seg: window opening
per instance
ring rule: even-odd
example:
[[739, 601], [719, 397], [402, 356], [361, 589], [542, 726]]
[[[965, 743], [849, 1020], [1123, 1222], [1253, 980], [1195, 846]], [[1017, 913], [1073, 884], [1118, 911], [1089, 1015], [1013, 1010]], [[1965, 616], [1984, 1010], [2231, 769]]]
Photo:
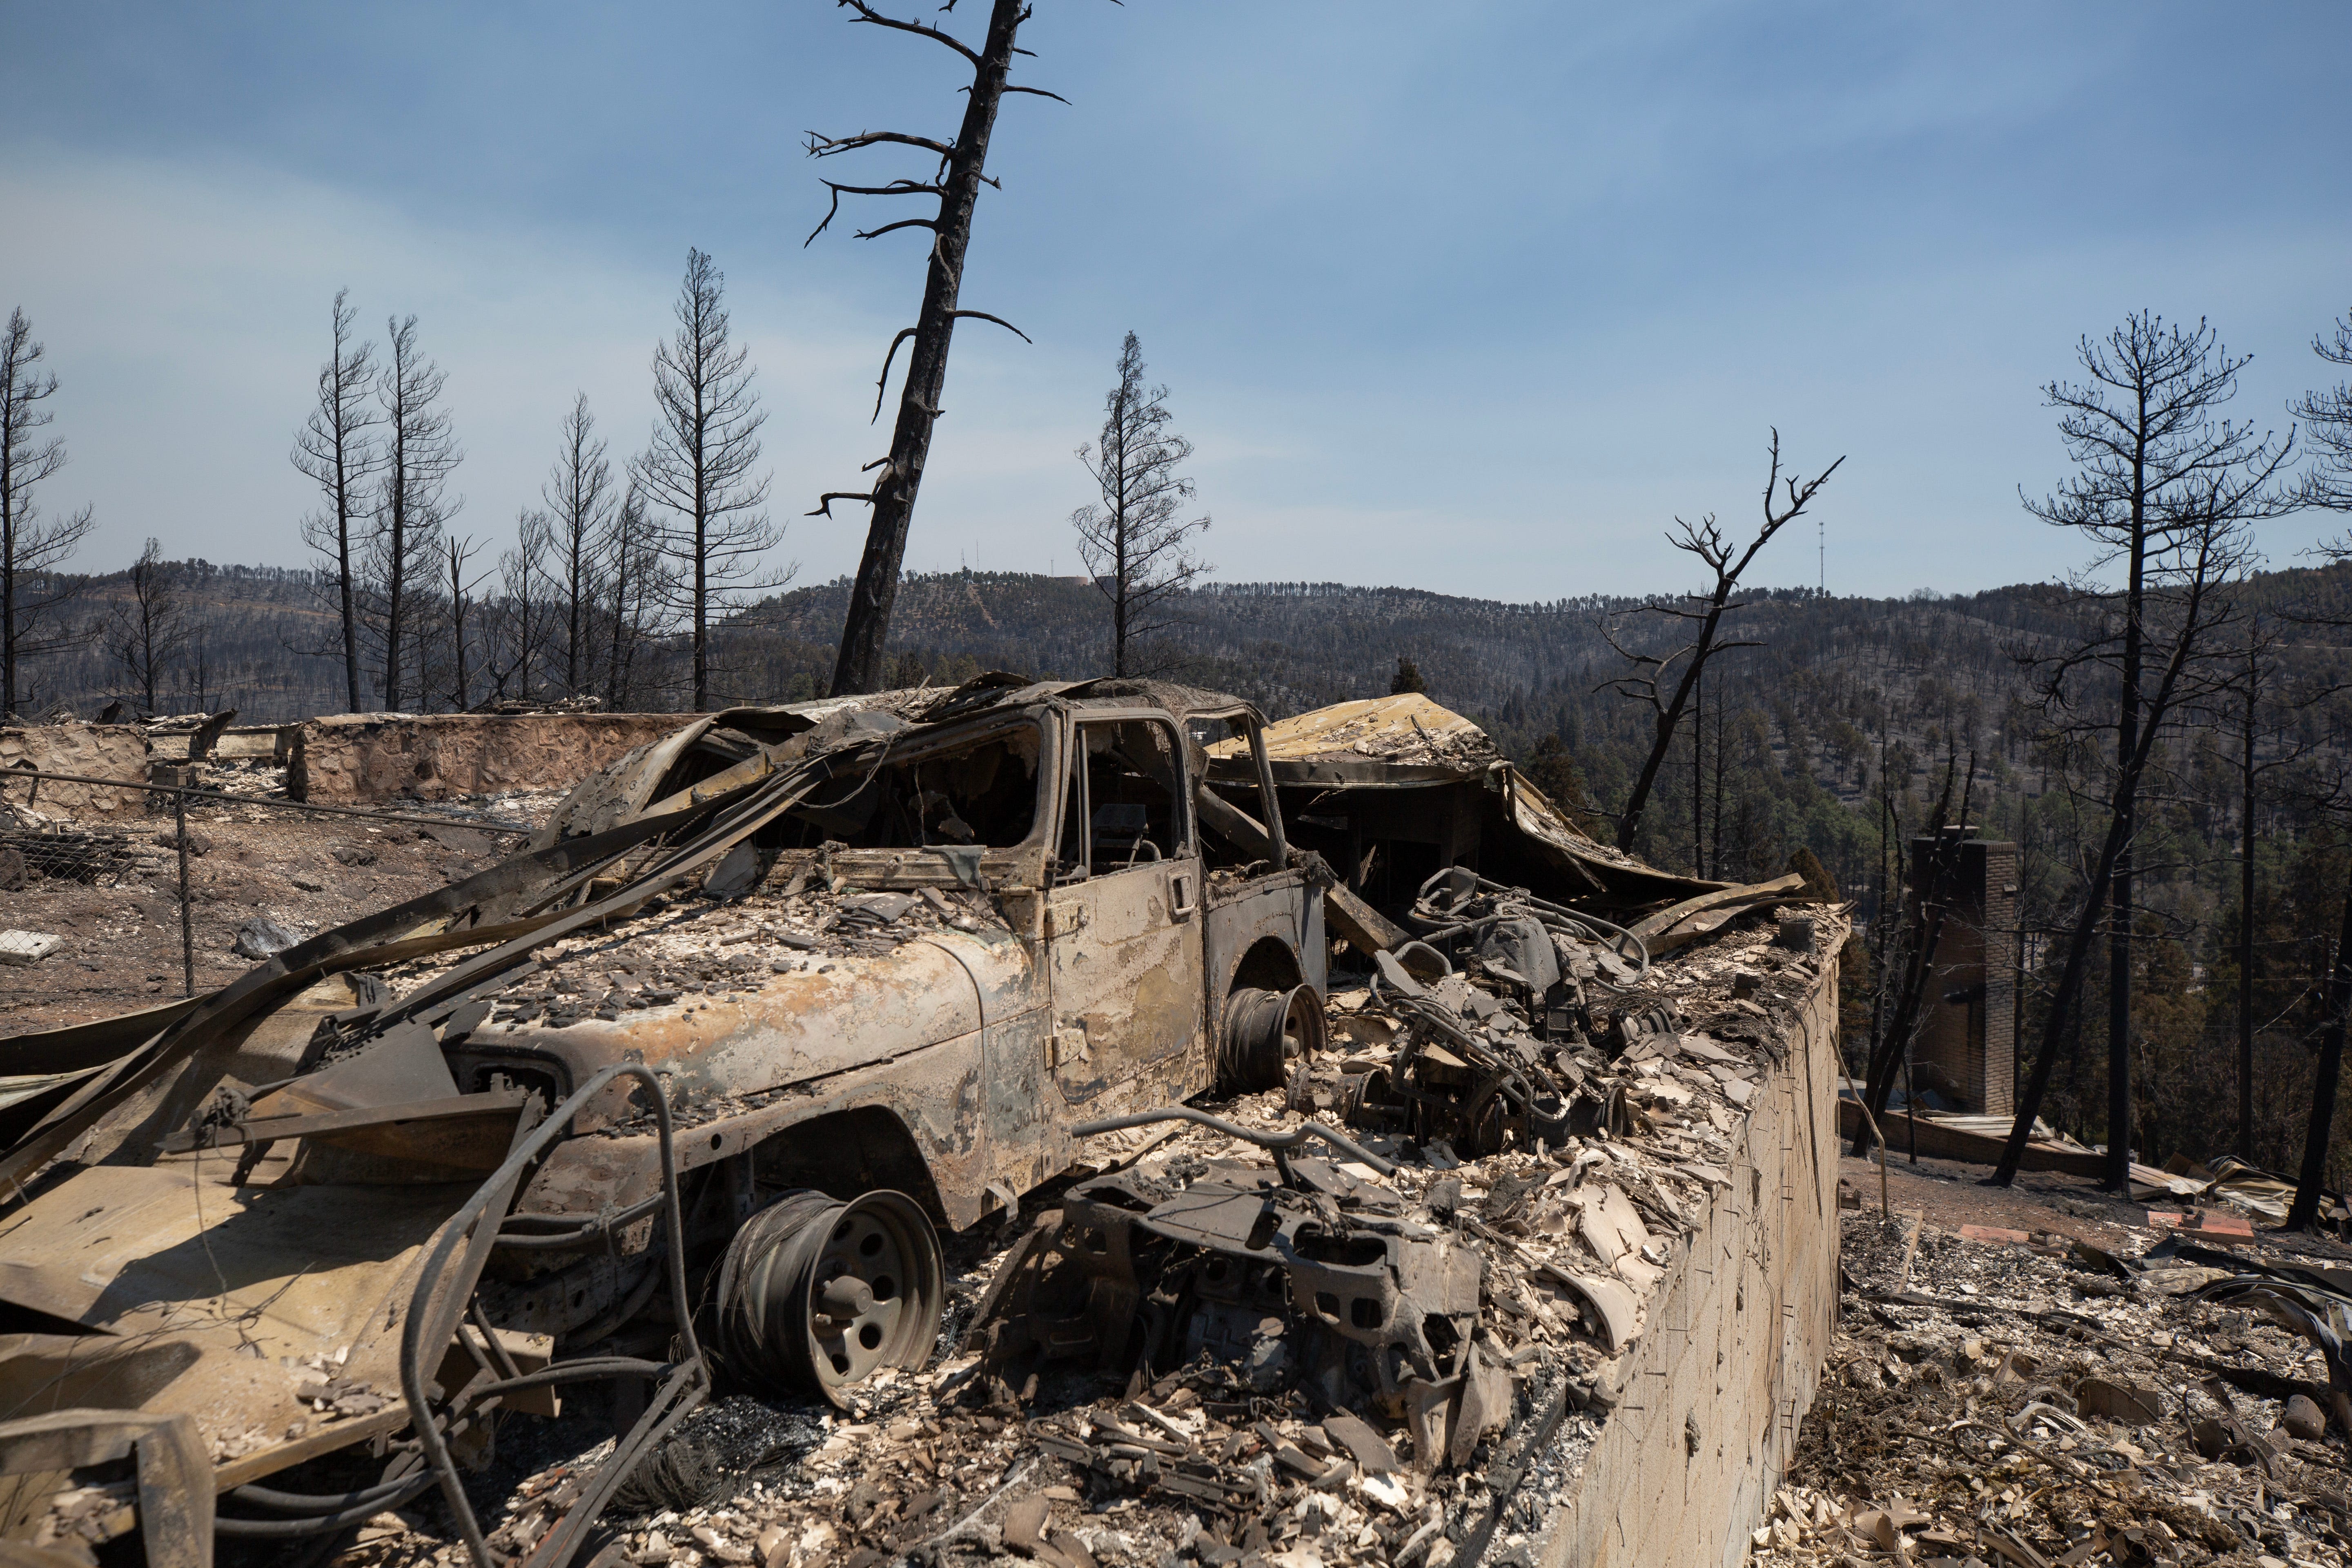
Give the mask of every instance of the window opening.
[[853, 848], [950, 847], [1014, 847], [1027, 841], [1036, 823], [1038, 735], [1033, 728], [998, 734], [962, 750], [933, 752], [881, 767], [861, 784], [850, 777], [818, 788], [818, 799], [795, 809], [784, 826], [784, 847], [807, 847], [835, 838]]
[[1108, 875], [1185, 856], [1191, 852], [1189, 815], [1176, 789], [1184, 773], [1175, 750], [1176, 735], [1170, 726], [1147, 721], [1118, 721], [1081, 724], [1084, 800], [1074, 800], [1065, 822], [1087, 824], [1086, 864], [1093, 876]]

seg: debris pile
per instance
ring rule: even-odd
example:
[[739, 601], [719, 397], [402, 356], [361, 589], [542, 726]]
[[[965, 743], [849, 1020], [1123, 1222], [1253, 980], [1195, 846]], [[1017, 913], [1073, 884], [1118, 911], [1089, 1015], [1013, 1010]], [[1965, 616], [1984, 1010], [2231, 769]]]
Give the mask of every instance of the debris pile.
[[2113, 1250], [2046, 1234], [1969, 1227], [1946, 1233], [1918, 1219], [1866, 1214], [1844, 1218], [1845, 1311], [1790, 1477], [1752, 1540], [1753, 1568], [1871, 1561], [1996, 1564], [2334, 1564], [2352, 1561], [2352, 1471], [2342, 1437], [2352, 1412], [2343, 1334], [2352, 1324], [2352, 1272], [2251, 1242], [2226, 1252], [2147, 1231], [2140, 1251]]
[[[773, 873], [774, 887], [737, 896], [719, 910], [698, 900], [657, 900], [614, 930], [551, 945], [539, 955], [538, 965], [486, 995], [494, 1005], [488, 1022], [495, 1028], [533, 1022], [559, 1028], [593, 1017], [616, 1021], [623, 1013], [700, 996], [706, 1004], [759, 991], [772, 976], [803, 971], [828, 973], [835, 959], [881, 954], [942, 927], [968, 931], [1005, 923], [989, 896], [961, 889], [866, 892], [833, 888], [818, 854], [800, 856], [804, 865]], [[439, 972], [439, 964], [390, 972], [401, 981]]]
[[[1390, 959], [1330, 998], [1328, 1048], [1259, 1094], [1080, 1126], [1092, 1163], [1034, 1195], [1024, 1216], [950, 1243], [942, 1358], [920, 1373], [885, 1371], [847, 1390], [840, 1411], [727, 1394], [687, 1423], [603, 1522], [615, 1563], [781, 1567], [1015, 1553], [1055, 1568], [1139, 1564], [1468, 1563], [1521, 1544], [1570, 1491], [1613, 1406], [1627, 1355], [1649, 1325], [1653, 1295], [1736, 1163], [1745, 1111], [1833, 941], [1808, 952], [1781, 946], [1769, 909], [1671, 958], [1645, 966], [1606, 939], [1542, 927], [1549, 978], [1507, 923], [1526, 915], [1523, 893], [1455, 886], [1480, 931], [1433, 934], [1463, 957], [1455, 972], [1436, 945]], [[500, 1002], [499, 1014], [612, 1012], [669, 991], [755, 987], [772, 963], [814, 963], [856, 942], [903, 941], [945, 921], [992, 918], [977, 893], [861, 895], [782, 865], [764, 890], [720, 906], [693, 900], [628, 941], [633, 959], [667, 942], [677, 952], [624, 986], [584, 939]], [[558, 1521], [593, 1451], [547, 1468], [514, 1491], [493, 1545], [522, 1550]], [[378, 1541], [398, 1560], [462, 1561], [463, 1551], [424, 1531]]]
[[27, 876], [43, 876], [95, 885], [114, 882], [135, 869], [152, 869], [156, 863], [152, 850], [141, 846], [128, 829], [82, 826], [51, 816], [33, 807], [0, 799], [0, 889], [20, 890]]

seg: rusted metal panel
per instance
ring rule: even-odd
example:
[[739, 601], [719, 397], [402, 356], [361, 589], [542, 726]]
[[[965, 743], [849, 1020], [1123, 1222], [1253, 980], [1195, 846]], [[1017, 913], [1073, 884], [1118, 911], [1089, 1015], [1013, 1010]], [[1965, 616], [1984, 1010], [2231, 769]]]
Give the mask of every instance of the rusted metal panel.
[[1319, 995], [1328, 989], [1328, 945], [1325, 936], [1323, 900], [1302, 872], [1287, 871], [1212, 890], [1206, 914], [1206, 971], [1212, 985], [1212, 1001], [1220, 1000], [1235, 986], [1237, 971], [1247, 954], [1263, 942], [1275, 942], [1297, 958], [1299, 982], [1313, 985]]
[[1199, 859], [1190, 858], [1128, 868], [1054, 891], [1049, 900], [1050, 969], [1055, 1032], [1055, 1076], [1066, 1100], [1105, 1115], [1128, 1106], [1127, 1093], [1142, 1074], [1160, 1078], [1172, 1060], [1201, 1051], [1205, 1031]]
[[[141, 1166], [100, 1167], [38, 1194], [12, 1215], [8, 1260], [0, 1266], [0, 1296], [101, 1333], [83, 1337], [34, 1336], [0, 1353], [0, 1407], [31, 1412], [84, 1404], [192, 1417], [214, 1464], [244, 1459], [248, 1477], [361, 1436], [340, 1424], [398, 1405], [399, 1321], [425, 1248], [468, 1190], [462, 1187], [268, 1187], [233, 1184], [234, 1156], [203, 1151]], [[330, 1381], [301, 1363], [321, 1359], [332, 1364], [345, 1408], [329, 1413], [302, 1401], [300, 1389]], [[322, 1449], [300, 1439], [330, 1436]]]

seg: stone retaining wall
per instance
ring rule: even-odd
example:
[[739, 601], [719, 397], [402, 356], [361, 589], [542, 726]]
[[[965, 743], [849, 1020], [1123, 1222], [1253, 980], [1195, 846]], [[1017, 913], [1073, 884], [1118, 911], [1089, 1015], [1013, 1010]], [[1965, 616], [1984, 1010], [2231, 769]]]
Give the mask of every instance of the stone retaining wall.
[[1814, 1393], [1835, 1320], [1838, 1226], [1836, 1204], [1835, 1018], [1838, 928], [1829, 921], [1822, 970], [1799, 1011], [1787, 1063], [1761, 1084], [1726, 1190], [1719, 1191], [1698, 1230], [1652, 1298], [1652, 1318], [1619, 1373], [1615, 1404], [1568, 1493], [1528, 1543], [1524, 1555], [1542, 1568], [1690, 1568], [1707, 1563], [1735, 1568], [1792, 1455], [1797, 1429]]
[[562, 713], [519, 715], [339, 714], [302, 723], [289, 759], [289, 789], [297, 800], [323, 804], [363, 804], [402, 799], [435, 800], [527, 789], [565, 789], [628, 751], [691, 722], [689, 715]]
[[134, 726], [73, 723], [0, 728], [0, 770], [15, 769], [26, 763], [39, 770], [126, 781], [126, 789], [78, 784], [43, 783], [36, 788], [23, 782], [0, 785], [9, 802], [29, 805], [52, 816], [81, 821], [120, 820], [145, 815], [149, 753], [142, 732]]

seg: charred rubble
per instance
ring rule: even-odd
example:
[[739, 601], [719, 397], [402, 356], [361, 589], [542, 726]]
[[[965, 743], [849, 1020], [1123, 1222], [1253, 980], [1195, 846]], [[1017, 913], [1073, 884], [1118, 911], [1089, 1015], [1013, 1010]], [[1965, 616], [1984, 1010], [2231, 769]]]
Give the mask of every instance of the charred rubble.
[[1874, 1561], [1992, 1564], [2290, 1564], [2352, 1562], [2352, 1484], [2341, 1437], [2352, 1379], [2343, 1332], [2352, 1322], [2352, 1275], [2329, 1244], [2284, 1237], [2210, 1247], [2135, 1226], [2108, 1226], [2107, 1246], [2053, 1232], [1935, 1225], [1920, 1214], [1847, 1215], [1843, 1247], [1846, 1310], [1790, 1475], [1750, 1542], [1754, 1568]]
[[[705, 717], [583, 782], [519, 856], [278, 952], [232, 984], [173, 1007], [11, 1043], [33, 1066], [1, 1165], [21, 1259], [1, 1279], [0, 1393], [74, 1408], [0, 1422], [0, 1466], [59, 1477], [5, 1532], [83, 1565], [138, 1530], [155, 1568], [358, 1551], [359, 1561], [922, 1565], [1009, 1550], [1062, 1568], [1113, 1563], [1475, 1563], [1519, 1548], [1572, 1491], [1652, 1324], [1653, 1300], [1743, 1163], [1750, 1114], [1832, 980], [1844, 922], [1794, 876], [1741, 888], [1671, 877], [1592, 845], [1458, 719], [1421, 700], [1371, 705], [1384, 741], [1299, 721], [1280, 735], [1236, 699], [1151, 682], [1036, 683], [988, 676], [955, 691]], [[1448, 823], [1442, 844], [1412, 838], [1415, 800]]]
[[[1436, 942], [1333, 984], [1325, 1047], [1263, 1091], [1089, 1132], [1089, 1162], [984, 1236], [951, 1246], [940, 1359], [924, 1372], [879, 1373], [832, 1411], [720, 1388], [601, 1523], [613, 1563], [935, 1564], [1010, 1552], [1062, 1568], [1114, 1563], [1470, 1563], [1516, 1549], [1569, 1492], [1616, 1402], [1618, 1369], [1649, 1326], [1650, 1298], [1735, 1163], [1747, 1105], [1782, 1047], [1788, 1006], [1815, 984], [1828, 945], [1791, 946], [1771, 905], [1672, 957], [1643, 966], [1623, 942], [1545, 930], [1559, 976], [1547, 983], [1528, 945], [1444, 932], [1440, 917], [1530, 919], [1527, 894], [1454, 881], [1423, 902]], [[558, 1521], [609, 1443], [532, 1473], [508, 1496], [491, 1546], [523, 1552]], [[426, 1508], [383, 1519], [370, 1560], [462, 1562]], [[756, 932], [759, 905], [731, 905], [720, 918]], [[706, 985], [750, 984], [706, 955]]]

